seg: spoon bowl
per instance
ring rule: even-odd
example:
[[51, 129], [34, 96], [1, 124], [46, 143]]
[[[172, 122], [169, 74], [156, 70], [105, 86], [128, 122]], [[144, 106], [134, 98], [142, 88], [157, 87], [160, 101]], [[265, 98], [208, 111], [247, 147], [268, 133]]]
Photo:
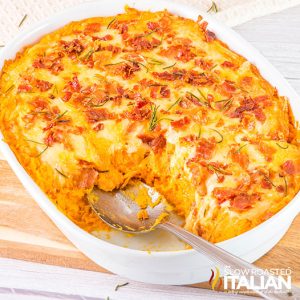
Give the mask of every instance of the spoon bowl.
[[144, 233], [152, 230], [160, 223], [165, 221], [168, 216], [168, 208], [165, 201], [164, 201], [159, 193], [152, 188], [141, 182], [134, 184], [129, 184], [123, 189], [110, 192], [106, 192], [96, 188], [89, 194], [87, 195], [87, 199], [94, 212], [107, 224], [115, 229], [130, 233]]

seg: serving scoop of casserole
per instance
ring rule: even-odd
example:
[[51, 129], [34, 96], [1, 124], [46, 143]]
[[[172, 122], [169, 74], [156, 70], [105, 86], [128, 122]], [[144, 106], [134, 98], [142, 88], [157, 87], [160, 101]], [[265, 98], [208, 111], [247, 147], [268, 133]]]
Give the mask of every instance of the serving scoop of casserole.
[[91, 210], [84, 197], [95, 185], [106, 192], [122, 187], [133, 179], [139, 179], [156, 188], [185, 220], [185, 228], [213, 242], [219, 242], [236, 236], [254, 227], [272, 216], [287, 204], [300, 189], [300, 156], [299, 133], [287, 98], [280, 96], [277, 90], [262, 77], [256, 67], [217, 38], [200, 16], [197, 22], [162, 11], [153, 13], [127, 7], [125, 13], [110, 17], [97, 17], [71, 23], [45, 36], [41, 40], [18, 53], [15, 59], [6, 61], [0, 77], [0, 127], [6, 142], [29, 174], [54, 203], [73, 221], [87, 231], [108, 229]]

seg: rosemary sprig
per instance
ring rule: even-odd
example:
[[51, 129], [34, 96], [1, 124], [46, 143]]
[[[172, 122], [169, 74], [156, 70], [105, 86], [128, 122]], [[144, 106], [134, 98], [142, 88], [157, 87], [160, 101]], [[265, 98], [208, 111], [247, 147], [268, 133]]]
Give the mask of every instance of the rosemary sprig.
[[22, 26], [26, 19], [28, 15], [26, 13], [20, 22], [18, 26], [20, 28]]
[[140, 37], [146, 37], [156, 32], [157, 30], [158, 32], [158, 28], [155, 29], [151, 31], [152, 32], [147, 33]]
[[121, 287], [127, 286], [129, 283], [130, 282], [127, 282], [123, 284], [119, 284], [115, 287], [115, 291], [116, 291]]
[[115, 18], [111, 20], [107, 26], [107, 29], [109, 29], [111, 25], [115, 22], [117, 18], [115, 16]]
[[122, 61], [120, 62], [114, 63], [106, 64], [103, 66], [111, 66], [121, 64], [126, 62]]
[[234, 152], [236, 153], [240, 153], [242, 149], [248, 145], [249, 144], [245, 144], [240, 147], [239, 148], [239, 149]]
[[199, 89], [197, 89], [202, 98], [206, 101], [204, 102], [207, 102], [207, 98], [202, 91], [198, 88]]
[[191, 92], [187, 92], [188, 94], [198, 100], [200, 104], [201, 103], [203, 105], [208, 106], [207, 102], [203, 102], [200, 98]]
[[164, 62], [157, 60], [153, 58], [148, 58], [151, 60], [147, 62], [150, 64], [156, 65], [160, 65], [164, 64]]
[[62, 118], [68, 111], [67, 109], [66, 111], [65, 111], [57, 116], [54, 120], [57, 120]]
[[264, 172], [259, 171], [260, 174], [264, 177], [266, 181], [270, 183], [272, 186], [276, 188], [277, 187], [271, 180], [268, 176], [263, 173]]
[[49, 147], [48, 145], [35, 157], [37, 158], [41, 156]]
[[5, 92], [5, 94], [11, 91], [15, 86], [14, 84], [10, 86]]
[[276, 142], [276, 145], [282, 149], [286, 150], [287, 148], [288, 150], [289, 144], [287, 143], [286, 147], [281, 146], [280, 144]]
[[208, 163], [207, 168], [210, 170], [214, 172], [217, 176], [218, 178], [218, 174], [227, 175], [231, 175], [231, 173], [217, 167], [211, 164], [209, 164]]
[[155, 84], [151, 84], [147, 87], [153, 87], [158, 86], [162, 87], [165, 86], [169, 86], [165, 84], [161, 84], [157, 83]]
[[213, 65], [210, 69], [210, 71], [211, 71], [217, 67], [219, 65], [217, 64]]
[[92, 104], [89, 106], [94, 107], [101, 107], [105, 105], [109, 100], [110, 99], [106, 99], [105, 101], [101, 103], [96, 105]]
[[150, 131], [154, 130], [154, 129], [156, 126], [158, 122], [157, 113], [157, 111], [159, 107], [159, 104], [158, 106], [154, 104], [155, 105], [151, 105], [151, 115], [149, 125], [149, 129]]
[[27, 139], [24, 140], [30, 142], [41, 145], [46, 145], [44, 143], [38, 142], [33, 140]]
[[212, 5], [211, 6], [207, 11], [207, 13], [213, 12], [216, 13], [218, 12], [218, 8], [215, 2], [213, 1], [212, 0]]
[[200, 127], [198, 134], [198, 139], [200, 139], [202, 131], [202, 127]]
[[233, 102], [233, 99], [231, 98], [227, 100], [224, 104], [222, 108], [222, 111], [224, 111], [228, 110], [231, 106]]
[[287, 191], [288, 189], [287, 180], [285, 176], [282, 178], [284, 179], [285, 187], [285, 196], [287, 196]]
[[59, 174], [65, 178], [68, 178], [68, 176], [67, 176], [59, 170], [56, 168], [55, 169]]
[[175, 106], [181, 102], [182, 98], [183, 97], [180, 97], [166, 110], [169, 111]]
[[218, 130], [214, 129], [209, 129], [215, 132], [220, 136], [220, 140], [216, 142], [219, 143], [223, 142], [224, 137], [223, 136]]
[[174, 67], [177, 63], [176, 61], [174, 64], [161, 68], [165, 70], [166, 69], [168, 69]]
[[82, 61], [87, 60], [91, 57], [90, 56], [96, 51], [94, 49], [90, 49], [81, 59]]
[[149, 70], [147, 66], [140, 62], [133, 60], [125, 60], [134, 64], [135, 64], [143, 66], [146, 70], [147, 74]]

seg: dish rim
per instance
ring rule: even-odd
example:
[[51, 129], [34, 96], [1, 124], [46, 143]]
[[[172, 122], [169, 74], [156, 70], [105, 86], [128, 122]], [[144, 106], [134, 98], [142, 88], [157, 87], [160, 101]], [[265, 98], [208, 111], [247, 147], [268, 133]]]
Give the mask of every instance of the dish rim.
[[[58, 223], [65, 227], [68, 231], [75, 231], [79, 238], [89, 243], [96, 244], [115, 252], [122, 251], [126, 253], [143, 257], [149, 255], [149, 251], [128, 248], [117, 245], [101, 239], [85, 231], [68, 218], [65, 214], [58, 209], [41, 189], [28, 174], [25, 169], [18, 161], [15, 155], [8, 145], [2, 140], [3, 136], [0, 130], [0, 149], [4, 156], [16, 175], [35, 201], [46, 213], [55, 224]], [[155, 7], [159, 7], [160, 10], [166, 9], [172, 12], [175, 10], [178, 15], [195, 20], [192, 16], [201, 15], [208, 23], [208, 28], [213, 27], [213, 31], [219, 31], [229, 35], [229, 39], [237, 40], [237, 44], [246, 48], [245, 52], [250, 51], [254, 53], [253, 56], [265, 66], [257, 66], [263, 77], [265, 78], [264, 71], [268, 74], [273, 72], [278, 79], [292, 97], [299, 98], [297, 94], [287, 81], [269, 62], [261, 53], [235, 31], [219, 22], [206, 13], [187, 5], [172, 2], [164, 0], [156, 0], [154, 4], [146, 0], [118, 0], [118, 6], [122, 5], [123, 9], [126, 4], [137, 9], [141, 6], [148, 6], [144, 10], [158, 11]], [[86, 2], [64, 10], [30, 26], [26, 29], [19, 32], [0, 52], [0, 68], [2, 69], [5, 60], [15, 58], [16, 54], [25, 47], [31, 45], [42, 38], [44, 35], [62, 27], [61, 23], [67, 24], [72, 22], [68, 20], [70, 14], [74, 13], [88, 6], [98, 6], [99, 8], [106, 3], [111, 5], [111, 1], [103, 0]], [[295, 212], [292, 221], [300, 211], [297, 211], [297, 202], [300, 202], [300, 192], [298, 192], [292, 200], [274, 215], [270, 218], [251, 229], [239, 235], [215, 244], [223, 248], [232, 243], [244, 238], [246, 235], [250, 236], [273, 223], [284, 214], [291, 210], [295, 206]], [[179, 256], [197, 253], [192, 249], [183, 249], [185, 250], [161, 251], [150, 251], [150, 255], [155, 257], [174, 256]], [[29, 39], [35, 37], [35, 42], [28, 43], [11, 54], [11, 48], [15, 48]], [[37, 37], [37, 33], [50, 27], [55, 25], [55, 29], [47, 30], [49, 31]], [[116, 14], [120, 13], [119, 7], [114, 8]], [[225, 42], [231, 50], [235, 47]], [[242, 56], [247, 57], [244, 53], [237, 52]], [[298, 119], [295, 115], [296, 111], [293, 111], [296, 120]], [[89, 18], [85, 16], [81, 20]], [[291, 97], [287, 96], [290, 102]], [[99, 12], [98, 16], [102, 16]], [[56, 24], [60, 24], [57, 28]], [[269, 82], [271, 80], [265, 79]]]

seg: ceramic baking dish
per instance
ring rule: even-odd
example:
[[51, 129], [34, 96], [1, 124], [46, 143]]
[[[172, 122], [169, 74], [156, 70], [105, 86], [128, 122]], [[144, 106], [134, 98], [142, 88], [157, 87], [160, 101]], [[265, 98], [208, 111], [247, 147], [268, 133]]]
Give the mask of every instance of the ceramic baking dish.
[[[210, 270], [215, 265], [209, 259], [193, 250], [184, 250], [182, 246], [168, 236], [161, 233], [155, 233], [147, 237], [132, 237], [126, 242], [124, 237], [119, 233], [112, 232], [109, 240], [99, 233], [102, 238], [98, 238], [82, 230], [61, 213], [34, 182], [19, 163], [7, 144], [0, 140], [0, 150], [22, 183], [35, 200], [44, 211], [75, 246], [96, 263], [115, 273], [134, 280], [152, 283], [167, 284], [190, 284], [209, 280]], [[300, 121], [300, 112], [299, 108], [300, 98], [283, 77], [261, 54], [235, 32], [204, 13], [200, 12], [193, 8], [173, 3], [172, 1], [126, 0], [112, 1], [107, 0], [86, 3], [65, 11], [37, 24], [32, 28], [22, 32], [0, 52], [0, 69], [6, 59], [14, 58], [17, 52], [27, 45], [35, 42], [44, 35], [72, 21], [95, 16], [108, 16], [123, 12], [126, 4], [137, 9], [154, 11], [166, 9], [175, 14], [196, 20], [200, 13], [209, 24], [208, 28], [216, 33], [217, 37], [228, 44], [230, 48], [242, 55], [257, 66], [261, 73], [272, 85], [276, 86], [280, 94], [289, 97], [296, 119]], [[300, 209], [300, 195], [298, 194], [290, 203], [275, 215], [255, 228], [234, 238], [218, 243], [219, 246], [250, 262], [254, 261], [270, 250], [281, 238], [287, 230]], [[167, 251], [145, 251], [145, 245], [149, 244], [148, 250], [152, 250], [150, 240], [157, 240], [161, 243], [160, 250], [167, 249]], [[156, 245], [154, 249], [160, 248]]]

